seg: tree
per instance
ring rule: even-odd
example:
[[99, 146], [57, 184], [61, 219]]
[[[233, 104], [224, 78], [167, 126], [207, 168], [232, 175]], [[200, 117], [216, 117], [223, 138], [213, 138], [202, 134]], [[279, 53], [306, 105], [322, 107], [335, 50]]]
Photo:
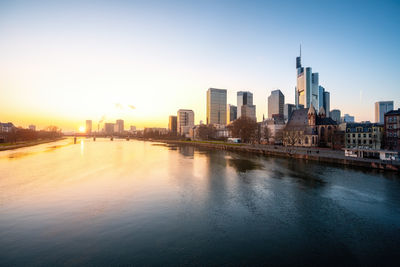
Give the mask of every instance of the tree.
[[210, 124], [211, 125], [205, 125], [203, 124], [199, 126], [198, 131], [198, 135], [199, 139], [203, 140], [207, 140], [215, 138], [216, 130], [214, 126]]
[[257, 135], [258, 125], [256, 121], [250, 118], [243, 116], [233, 122], [229, 127], [234, 137], [238, 137], [240, 138], [242, 142], [247, 143], [253, 141], [257, 138]]

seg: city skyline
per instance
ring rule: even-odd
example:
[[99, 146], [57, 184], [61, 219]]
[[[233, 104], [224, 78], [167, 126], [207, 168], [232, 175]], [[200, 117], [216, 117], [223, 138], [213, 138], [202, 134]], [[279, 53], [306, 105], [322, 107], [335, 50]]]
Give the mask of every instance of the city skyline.
[[[25, 128], [32, 124], [40, 128], [56, 124], [64, 130], [76, 130], [88, 120], [93, 120], [93, 130], [101, 119], [107, 122], [122, 118], [126, 124], [139, 127], [168, 126], [168, 116], [181, 108], [192, 109], [196, 115], [195, 125], [206, 120], [206, 100], [203, 93], [210, 87], [227, 89], [227, 104], [236, 105], [236, 92], [241, 91], [252, 91], [258, 120], [267, 115], [266, 99], [270, 92], [279, 88], [285, 96], [285, 103], [294, 104], [294, 89], [296, 85], [296, 73], [294, 59], [299, 54], [298, 47], [302, 44], [302, 63], [320, 74], [320, 82], [330, 94], [330, 108], [355, 116], [357, 121], [374, 121], [374, 103], [380, 101], [394, 101], [394, 110], [399, 107], [400, 91], [396, 81], [400, 56], [396, 49], [400, 19], [395, 16], [400, 9], [397, 2], [363, 3], [358, 15], [345, 9], [343, 2], [315, 6], [312, 1], [301, 4], [289, 1], [284, 9], [276, 4], [255, 2], [245, 6], [242, 1], [228, 5], [224, 2], [213, 3], [210, 10], [211, 2], [178, 4], [174, 1], [151, 6], [146, 4], [118, 2], [97, 4], [95, 9], [88, 3], [9, 2], [3, 1], [0, 5], [0, 32], [3, 40], [0, 46], [0, 83], [3, 94], [0, 108], [1, 122], [11, 121]], [[306, 8], [315, 13], [305, 26], [294, 27]], [[225, 40], [220, 43], [213, 42], [219, 37]], [[280, 21], [276, 21], [282, 14], [286, 14]], [[239, 23], [236, 16], [243, 18]], [[216, 18], [218, 12], [224, 15]], [[343, 19], [336, 21], [337, 15]]]

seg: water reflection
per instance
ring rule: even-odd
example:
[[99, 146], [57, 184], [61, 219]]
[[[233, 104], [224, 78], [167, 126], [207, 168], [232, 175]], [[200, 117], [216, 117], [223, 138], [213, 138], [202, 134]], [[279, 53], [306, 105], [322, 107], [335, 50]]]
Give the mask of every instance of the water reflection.
[[[62, 264], [107, 266], [112, 265], [246, 265], [323, 265], [327, 264], [340, 265], [348, 263], [357, 265], [382, 263], [382, 259], [395, 259], [400, 242], [400, 183], [397, 174], [368, 172], [297, 160], [265, 157], [185, 146], [157, 144], [147, 142], [100, 139], [94, 142], [87, 138], [72, 146], [70, 140], [20, 150], [0, 152], [0, 262], [0, 266], [19, 266], [34, 265], [49, 266]], [[19, 152], [30, 156], [9, 157]]]

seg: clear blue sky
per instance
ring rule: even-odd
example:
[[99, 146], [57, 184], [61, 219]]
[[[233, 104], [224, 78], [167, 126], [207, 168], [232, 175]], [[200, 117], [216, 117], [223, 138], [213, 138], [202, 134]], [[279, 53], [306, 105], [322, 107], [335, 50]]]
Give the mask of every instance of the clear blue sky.
[[[20, 121], [21, 126], [33, 122], [39, 125], [62, 118], [61, 126], [68, 129], [76, 128], [84, 119], [96, 119], [106, 114], [109, 119], [120, 117], [137, 126], [167, 126], [167, 116], [180, 108], [192, 108], [196, 115], [196, 121], [205, 120], [206, 90], [211, 87], [228, 89], [228, 103], [236, 104], [236, 90], [248, 90], [253, 92], [259, 121], [266, 112], [266, 99], [272, 89], [280, 88], [285, 95], [285, 103], [294, 103], [294, 89], [296, 82], [295, 58], [299, 52], [299, 43], [302, 45], [303, 65], [312, 67], [314, 72], [320, 72], [320, 82], [331, 94], [331, 109], [336, 108], [355, 116], [357, 120], [373, 120], [374, 102], [381, 100], [394, 100], [397, 109], [400, 105], [400, 1], [102, 1], [0, 1], [0, 88], [4, 105], [0, 105], [0, 121]], [[115, 103], [136, 105], [137, 110], [115, 110]]]

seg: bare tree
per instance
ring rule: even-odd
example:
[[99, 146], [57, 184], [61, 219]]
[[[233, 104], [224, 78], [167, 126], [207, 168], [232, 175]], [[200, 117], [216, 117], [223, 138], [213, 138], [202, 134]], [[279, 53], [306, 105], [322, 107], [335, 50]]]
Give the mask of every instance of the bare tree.
[[241, 138], [242, 142], [247, 143], [254, 141], [257, 137], [258, 125], [256, 121], [250, 118], [243, 116], [233, 122], [230, 126], [230, 130], [231, 130], [233, 136]]

